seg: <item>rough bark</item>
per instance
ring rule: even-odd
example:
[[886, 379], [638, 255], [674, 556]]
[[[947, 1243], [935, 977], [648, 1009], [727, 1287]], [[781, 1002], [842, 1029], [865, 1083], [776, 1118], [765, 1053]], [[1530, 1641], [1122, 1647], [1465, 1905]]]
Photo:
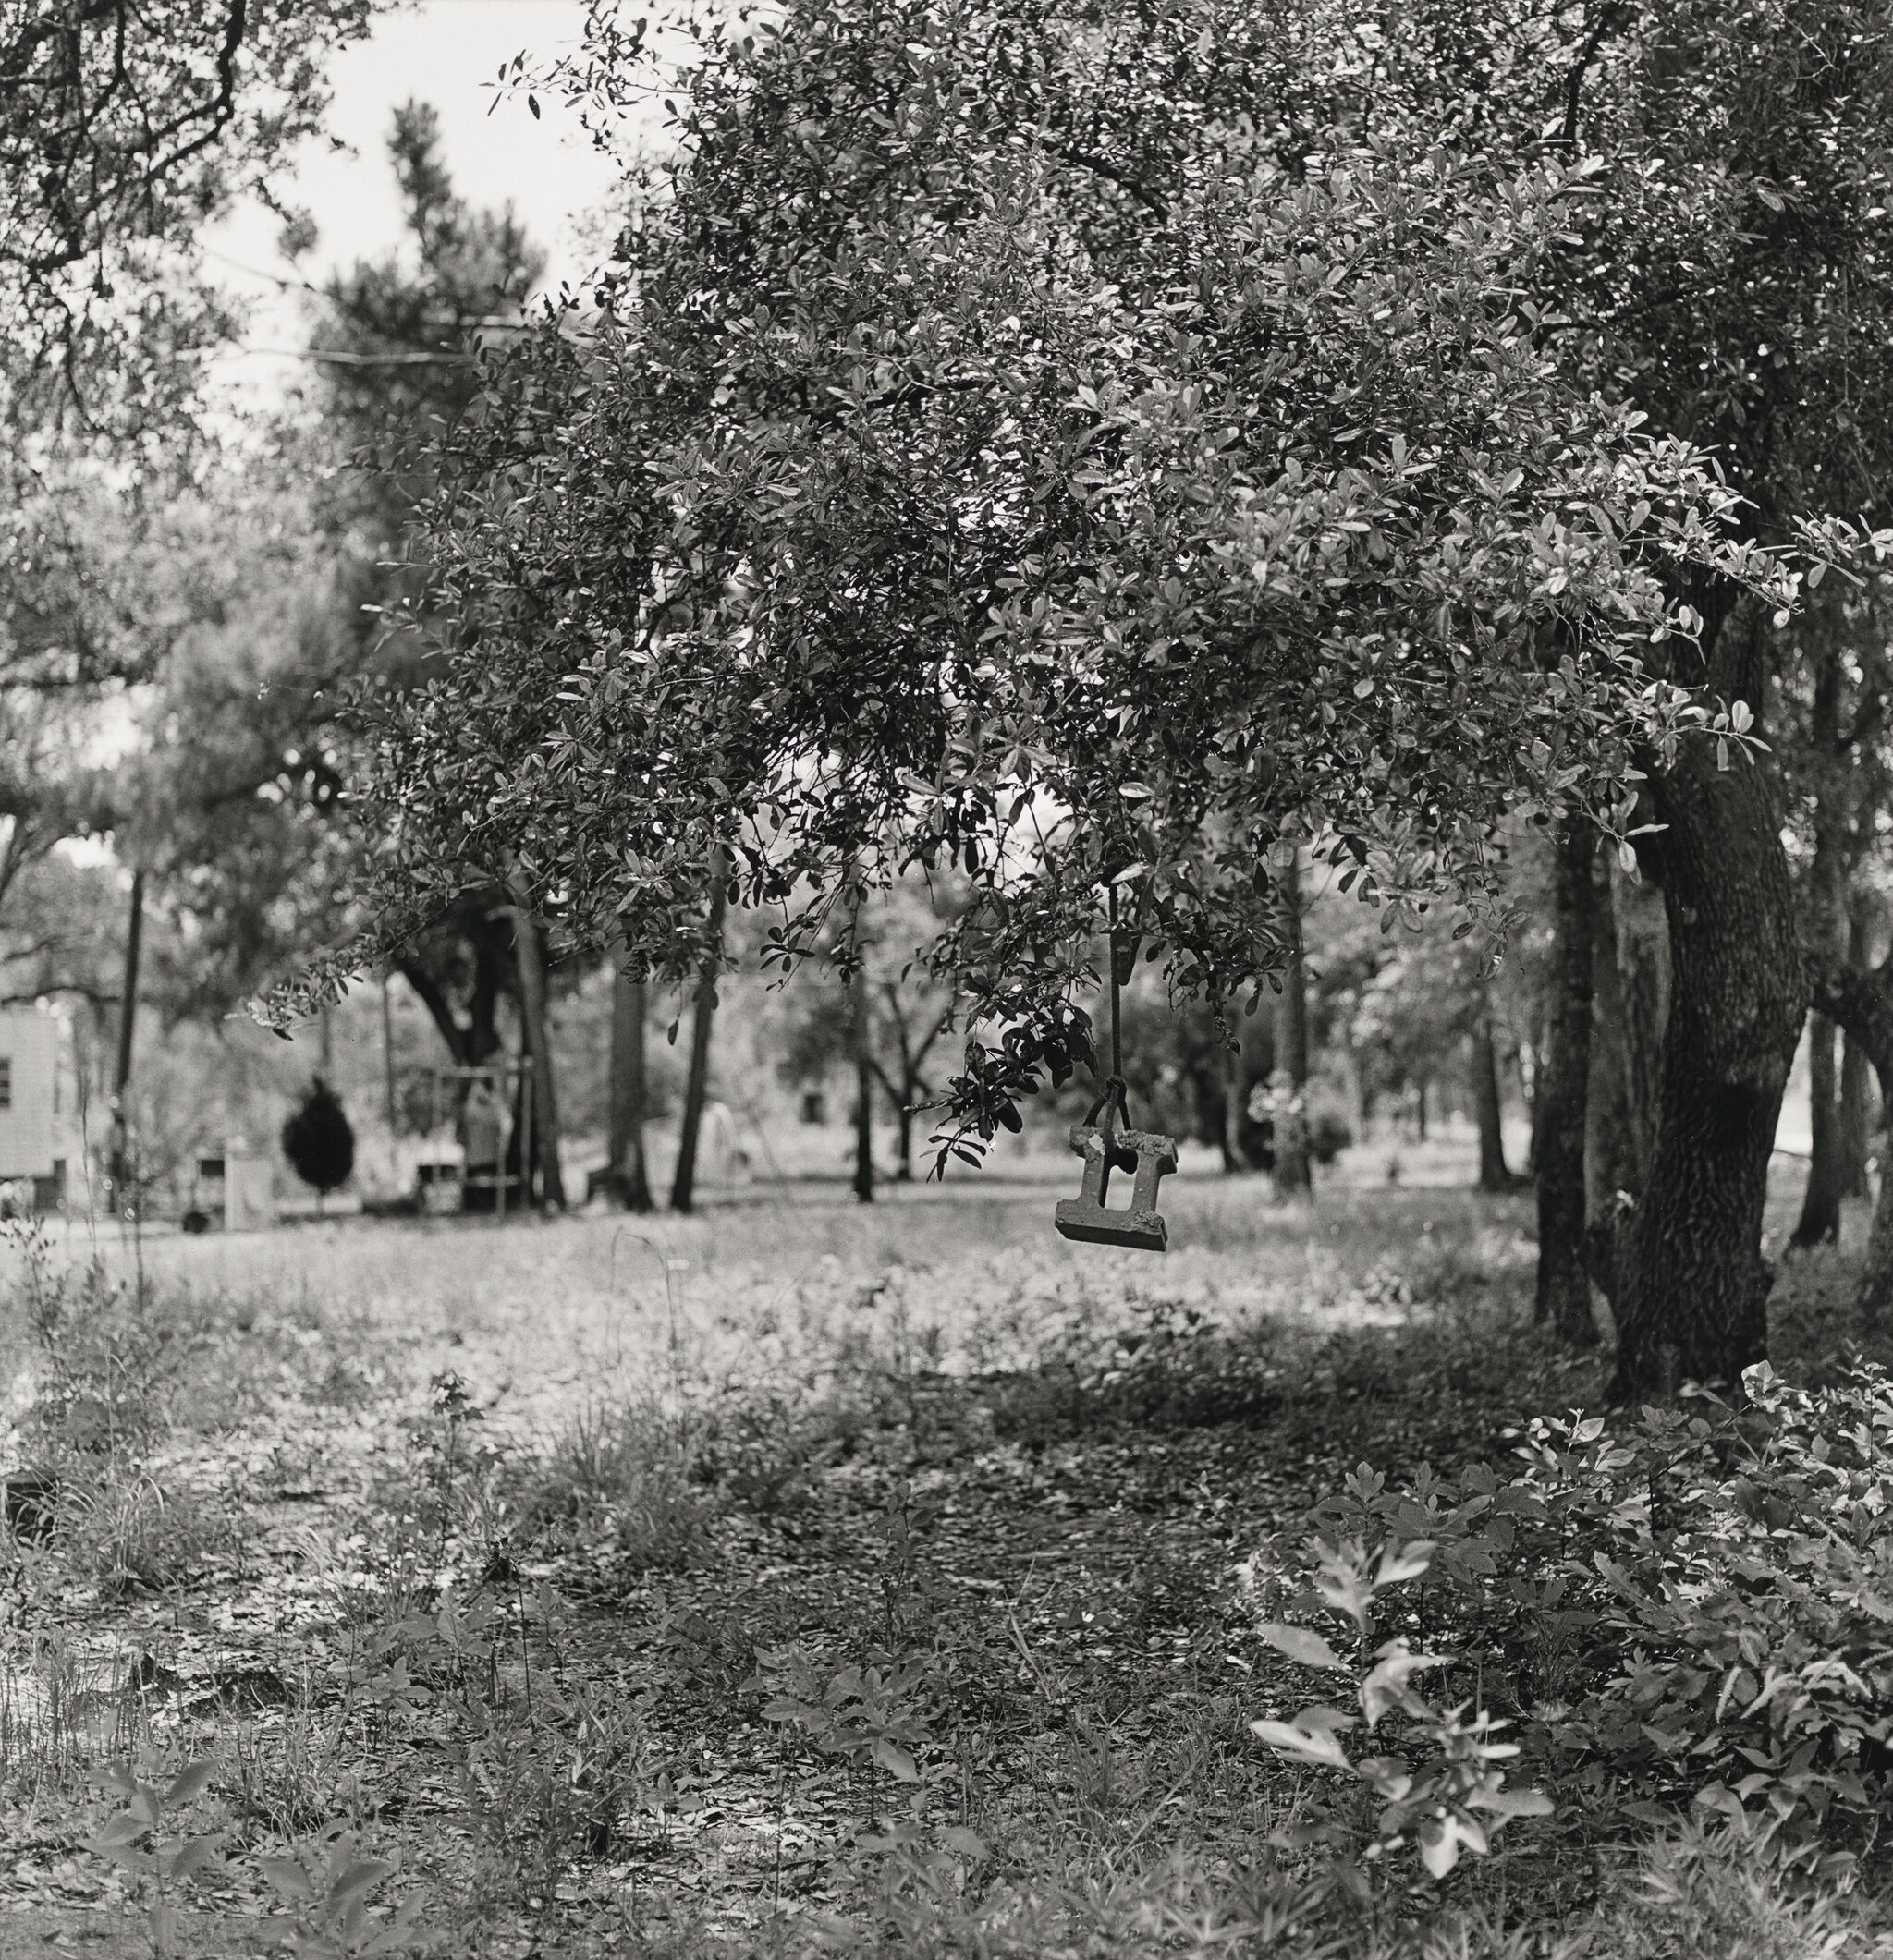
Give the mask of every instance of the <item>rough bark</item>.
[[[619, 966], [614, 972], [612, 1030], [611, 1034], [608, 1162], [602, 1186], [615, 1202], [632, 1211], [649, 1211], [653, 1207], [643, 1135], [646, 1096], [645, 1040], [645, 983], [629, 978]], [[615, 957], [623, 960], [625, 948], [615, 948]]]
[[[1796, 933], [1794, 900], [1771, 780], [1761, 765], [1736, 756], [1721, 770], [1714, 742], [1695, 737], [1680, 744], [1674, 765], [1653, 780], [1656, 814], [1665, 828], [1650, 842], [1664, 892], [1673, 973], [1671, 1011], [1665, 1037], [1661, 1119], [1651, 1176], [1635, 1222], [1632, 1254], [1618, 1310], [1619, 1342], [1612, 1391], [1617, 1399], [1667, 1397], [1686, 1379], [1731, 1383], [1766, 1351], [1766, 1299], [1773, 1274], [1760, 1249], [1768, 1167], [1782, 1096], [1808, 1005], [1809, 983]], [[1760, 698], [1759, 675], [1717, 690], [1751, 701]]]
[[1585, 1240], [1585, 1138], [1593, 1006], [1594, 838], [1589, 827], [1575, 819], [1560, 821], [1554, 844], [1555, 938], [1552, 1015], [1538, 1090], [1538, 1255], [1534, 1316], [1575, 1345], [1595, 1340]]
[[[1285, 860], [1278, 873], [1279, 924], [1291, 952], [1275, 1014], [1276, 1072], [1288, 1078], [1288, 1085], [1296, 1098], [1304, 1096], [1309, 1073], [1307, 999], [1299, 851]], [[1276, 1197], [1305, 1196], [1313, 1187], [1304, 1120], [1277, 1121], [1273, 1177]]]
[[695, 993], [690, 1063], [671, 1199], [672, 1210], [688, 1213], [693, 1207], [695, 1166], [702, 1114], [706, 1101], [711, 1035], [716, 1000], [715, 985], [720, 958], [727, 895], [727, 870], [720, 849], [713, 858], [707, 938]]
[[1513, 1179], [1505, 1161], [1502, 1125], [1503, 1110], [1493, 1010], [1488, 990], [1482, 982], [1479, 1002], [1470, 1036], [1470, 1066], [1479, 1136], [1479, 1187], [1488, 1193], [1510, 1190]]
[[525, 1194], [530, 1201], [534, 1166], [539, 1172], [539, 1202], [548, 1207], [564, 1207], [565, 1199], [560, 1159], [560, 1129], [555, 1065], [549, 1037], [549, 1021], [543, 938], [530, 913], [521, 905], [513, 913], [516, 960], [520, 991], [525, 1058], [532, 1072], [531, 1163], [521, 1165]]

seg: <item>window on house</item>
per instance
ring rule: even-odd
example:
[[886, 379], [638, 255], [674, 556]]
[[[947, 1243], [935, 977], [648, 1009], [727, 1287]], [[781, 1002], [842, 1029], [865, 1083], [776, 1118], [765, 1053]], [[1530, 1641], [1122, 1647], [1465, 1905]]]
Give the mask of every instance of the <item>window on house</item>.
[[10, 1108], [12, 1100], [11, 1093], [11, 1063], [9, 1057], [0, 1056], [0, 1108]]

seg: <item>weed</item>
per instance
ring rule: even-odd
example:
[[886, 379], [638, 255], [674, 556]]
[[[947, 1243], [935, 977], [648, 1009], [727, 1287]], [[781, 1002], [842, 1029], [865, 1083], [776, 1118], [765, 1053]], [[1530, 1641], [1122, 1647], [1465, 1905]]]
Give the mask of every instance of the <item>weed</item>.
[[623, 1406], [580, 1410], [556, 1437], [537, 1465], [526, 1475], [519, 1504], [521, 1528], [548, 1532], [566, 1541], [580, 1537], [592, 1545], [604, 1538], [619, 1556], [639, 1569], [678, 1569], [687, 1564], [701, 1543], [708, 1515], [702, 1494], [690, 1486], [673, 1427], [653, 1406]]
[[222, 1872], [222, 1862], [214, 1835], [189, 1835], [173, 1827], [177, 1813], [190, 1807], [210, 1783], [214, 1765], [207, 1759], [193, 1762], [163, 1785], [143, 1780], [130, 1763], [119, 1761], [107, 1766], [106, 1782], [127, 1799], [125, 1808], [112, 1816], [87, 1842], [87, 1848], [132, 1873], [150, 1898], [146, 1917], [153, 1954], [164, 1957], [174, 1952], [179, 1925], [174, 1897], [180, 1885]]
[[365, 1856], [357, 1833], [336, 1823], [290, 1849], [287, 1855], [263, 1857], [257, 1862], [263, 1876], [290, 1911], [279, 1927], [297, 1960], [366, 1960], [366, 1956], [437, 1951], [454, 1937], [447, 1930], [426, 1930], [420, 1923], [427, 1905], [422, 1893], [405, 1892], [391, 1910], [372, 1905], [373, 1894], [399, 1873], [397, 1865]]

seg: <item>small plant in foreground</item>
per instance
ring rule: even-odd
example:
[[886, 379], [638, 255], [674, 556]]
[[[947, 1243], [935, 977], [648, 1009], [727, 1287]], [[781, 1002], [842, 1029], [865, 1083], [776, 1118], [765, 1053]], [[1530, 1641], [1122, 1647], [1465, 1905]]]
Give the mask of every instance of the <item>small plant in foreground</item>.
[[335, 1823], [282, 1857], [264, 1857], [258, 1862], [267, 1881], [291, 1909], [287, 1920], [277, 1922], [298, 1960], [367, 1960], [367, 1956], [431, 1952], [444, 1945], [452, 1934], [442, 1930], [428, 1931], [417, 1923], [425, 1905], [420, 1893], [404, 1893], [389, 1916], [370, 1904], [372, 1894], [398, 1871], [395, 1864], [363, 1856], [357, 1834]]
[[179, 1924], [172, 1897], [177, 1887], [202, 1875], [223, 1870], [214, 1836], [190, 1836], [166, 1828], [167, 1815], [188, 1808], [208, 1784], [214, 1766], [205, 1759], [191, 1763], [163, 1787], [141, 1780], [130, 1763], [114, 1761], [104, 1771], [106, 1781], [127, 1799], [126, 1808], [114, 1815], [87, 1842], [87, 1848], [134, 1874], [153, 1893], [146, 1915], [153, 1954], [171, 1954]]
[[[1383, 1544], [1376, 1558], [1354, 1540], [1335, 1543], [1318, 1541], [1314, 1589], [1329, 1610], [1353, 1622], [1357, 1653], [1346, 1660], [1313, 1627], [1270, 1621], [1258, 1628], [1264, 1639], [1303, 1665], [1353, 1677], [1359, 1718], [1322, 1703], [1306, 1708], [1290, 1723], [1261, 1720], [1251, 1724], [1256, 1735], [1284, 1758], [1352, 1775], [1382, 1801], [1377, 1820], [1360, 1848], [1369, 1860], [1380, 1859], [1411, 1843], [1431, 1876], [1441, 1879], [1456, 1866], [1462, 1848], [1481, 1856], [1490, 1851], [1492, 1836], [1511, 1818], [1549, 1815], [1554, 1806], [1541, 1791], [1506, 1792], [1498, 1762], [1518, 1756], [1518, 1745], [1491, 1739], [1498, 1724], [1483, 1710], [1466, 1720], [1467, 1704], [1442, 1710], [1427, 1700], [1411, 1686], [1415, 1674], [1447, 1664], [1446, 1656], [1413, 1653], [1402, 1637], [1371, 1647], [1377, 1596], [1426, 1572], [1435, 1547], [1424, 1541]], [[1350, 1758], [1337, 1737], [1361, 1723], [1372, 1735], [1388, 1715], [1405, 1719], [1411, 1738], [1429, 1753], [1418, 1765], [1397, 1754]], [[1325, 1842], [1350, 1851], [1359, 1833], [1334, 1814], [1290, 1830], [1292, 1843]]]

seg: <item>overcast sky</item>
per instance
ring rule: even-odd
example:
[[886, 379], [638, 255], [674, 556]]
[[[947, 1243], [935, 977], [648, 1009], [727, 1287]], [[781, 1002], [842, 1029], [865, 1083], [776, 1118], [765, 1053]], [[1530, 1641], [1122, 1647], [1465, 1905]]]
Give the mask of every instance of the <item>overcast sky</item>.
[[[395, 108], [411, 98], [431, 103], [440, 114], [444, 155], [459, 192], [478, 206], [511, 203], [548, 258], [546, 286], [580, 276], [589, 268], [584, 228], [605, 203], [614, 174], [575, 125], [549, 102], [536, 122], [520, 98], [495, 95], [496, 70], [523, 49], [538, 61], [576, 48], [583, 24], [583, 0], [422, 0], [379, 18], [372, 38], [337, 56], [331, 72], [334, 95], [327, 136], [305, 145], [279, 189], [284, 201], [309, 208], [321, 230], [320, 245], [297, 269], [276, 251], [277, 220], [250, 201], [205, 235], [213, 269], [236, 292], [258, 303], [247, 338], [250, 349], [294, 348], [302, 337], [295, 301], [274, 280], [307, 277], [316, 284], [335, 266], [383, 254], [400, 238], [400, 211], [385, 145]], [[225, 376], [245, 391], [276, 391], [300, 364], [278, 355], [251, 350], [224, 362]]]

